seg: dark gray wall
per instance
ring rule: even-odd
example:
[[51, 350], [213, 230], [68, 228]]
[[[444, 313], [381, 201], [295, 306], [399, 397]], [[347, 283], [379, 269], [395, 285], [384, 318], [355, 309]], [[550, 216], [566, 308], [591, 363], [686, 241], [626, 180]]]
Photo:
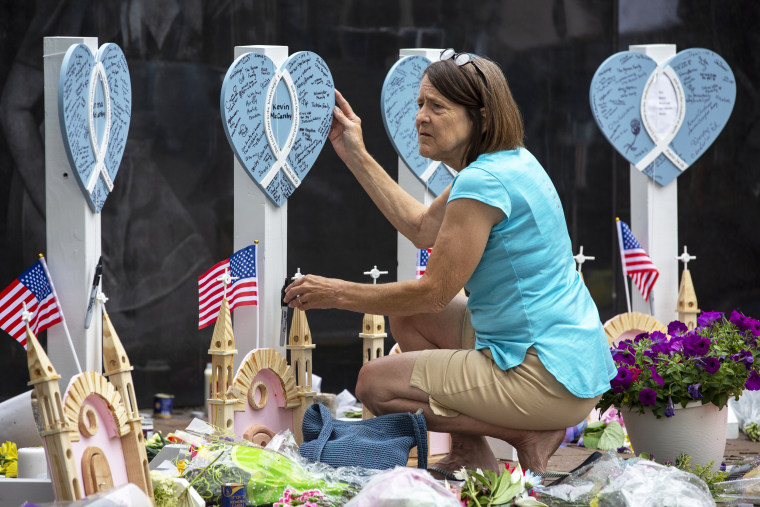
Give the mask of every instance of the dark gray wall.
[[[637, 43], [676, 43], [679, 49], [704, 46], [724, 56], [736, 75], [738, 91], [734, 114], [717, 142], [677, 182], [679, 189], [679, 242], [699, 257], [690, 266], [702, 310], [728, 310], [739, 307], [756, 316], [760, 313], [757, 220], [760, 190], [757, 157], [760, 146], [760, 71], [758, 35], [760, 4], [753, 0], [692, 1], [660, 0], [650, 2], [594, 0], [477, 1], [253, 0], [227, 1], [133, 0], [102, 2], [91, 0], [5, 0], [0, 3], [0, 219], [0, 285], [7, 285], [45, 251], [44, 232], [42, 38], [49, 35], [98, 36], [100, 42], [116, 42], [124, 50], [130, 67], [134, 101], [130, 135], [116, 185], [103, 210], [104, 290], [110, 298], [108, 310], [132, 360], [140, 403], [147, 407], [156, 392], [173, 392], [177, 406], [202, 404], [202, 375], [212, 328], [197, 331], [197, 275], [232, 252], [232, 154], [221, 128], [218, 107], [221, 80], [232, 59], [235, 44], [278, 44], [319, 53], [330, 66], [336, 84], [362, 118], [368, 149], [395, 178], [397, 158], [383, 130], [379, 104], [381, 83], [402, 47], [452, 47], [485, 55], [501, 64], [525, 117], [527, 146], [545, 166], [561, 195], [573, 243], [597, 259], [584, 265], [584, 275], [604, 321], [625, 309], [614, 227], [614, 216], [629, 219], [628, 164], [610, 148], [594, 124], [588, 104], [589, 82], [604, 58]], [[376, 264], [395, 275], [395, 234], [327, 145], [307, 179], [289, 201], [288, 269], [367, 282], [361, 272]], [[316, 343], [315, 372], [324, 376], [324, 390], [352, 389], [359, 368], [361, 315], [337, 311], [309, 312], [310, 326]], [[0, 332], [1, 400], [28, 389], [24, 349]]]

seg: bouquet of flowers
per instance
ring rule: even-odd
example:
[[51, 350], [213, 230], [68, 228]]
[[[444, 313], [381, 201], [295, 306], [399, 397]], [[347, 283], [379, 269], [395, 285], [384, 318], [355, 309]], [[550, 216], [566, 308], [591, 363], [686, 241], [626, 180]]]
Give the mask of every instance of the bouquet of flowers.
[[738, 398], [744, 389], [755, 391], [760, 389], [760, 375], [758, 369], [760, 322], [734, 310], [727, 319], [722, 312], [704, 312], [698, 317], [697, 328], [690, 331], [682, 322], [674, 321], [668, 325], [668, 336], [658, 331], [640, 334], [631, 340], [623, 340], [610, 350], [619, 373], [611, 382], [611, 389], [602, 396], [596, 407], [603, 411], [613, 405], [618, 408], [627, 407], [640, 413], [650, 409], [658, 418], [675, 416], [674, 404], [684, 407], [690, 402], [712, 403], [722, 408], [730, 397]]

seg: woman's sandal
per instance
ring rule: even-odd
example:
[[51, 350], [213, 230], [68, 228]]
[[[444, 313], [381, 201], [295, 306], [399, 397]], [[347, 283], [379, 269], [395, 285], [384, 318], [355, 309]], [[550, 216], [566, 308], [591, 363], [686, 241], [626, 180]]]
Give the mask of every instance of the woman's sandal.
[[439, 480], [447, 479], [448, 480], [457, 481], [461, 480], [455, 476], [453, 472], [446, 470], [442, 468], [433, 466], [429, 466], [427, 469], [428, 472], [432, 472], [440, 474], [443, 477]]

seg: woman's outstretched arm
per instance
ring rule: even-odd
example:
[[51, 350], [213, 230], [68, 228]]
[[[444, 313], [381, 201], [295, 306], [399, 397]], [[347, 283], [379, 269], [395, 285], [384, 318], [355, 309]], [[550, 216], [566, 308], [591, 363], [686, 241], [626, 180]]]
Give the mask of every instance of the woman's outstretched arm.
[[427, 207], [415, 199], [400, 187], [372, 157], [365, 148], [361, 127], [361, 120], [353, 111], [347, 100], [336, 90], [336, 104], [333, 122], [329, 135], [330, 140], [337, 154], [344, 162], [378, 208], [394, 227], [418, 248], [428, 248], [433, 246], [442, 222], [449, 193], [448, 188]]

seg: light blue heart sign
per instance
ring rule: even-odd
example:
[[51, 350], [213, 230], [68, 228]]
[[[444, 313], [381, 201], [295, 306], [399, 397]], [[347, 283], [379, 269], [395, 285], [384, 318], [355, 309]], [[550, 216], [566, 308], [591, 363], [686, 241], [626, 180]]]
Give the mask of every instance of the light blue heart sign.
[[69, 161], [91, 209], [96, 213], [100, 212], [108, 195], [112, 190], [126, 144], [130, 122], [132, 101], [130, 75], [124, 55], [120, 48], [111, 42], [101, 46], [95, 56], [85, 44], [76, 44], [69, 47], [62, 61], [58, 90], [59, 119], [64, 145]]
[[424, 71], [431, 62], [427, 57], [417, 55], [402, 58], [392, 66], [386, 77], [382, 88], [381, 99], [382, 117], [386, 131], [398, 155], [404, 163], [431, 192], [436, 196], [443, 192], [452, 181], [456, 173], [442, 162], [430, 160], [420, 155], [415, 119], [418, 110], [417, 98]]
[[296, 52], [284, 61], [280, 68], [275, 68], [274, 62], [266, 55], [252, 52], [239, 56], [229, 68], [223, 81], [220, 106], [223, 125], [228, 140], [239, 162], [275, 205], [281, 206], [301, 183], [319, 155], [331, 128], [334, 103], [334, 84], [329, 68], [319, 56], [311, 52]]
[[639, 170], [663, 186], [671, 182], [698, 159], [717, 137], [729, 119], [735, 101], [736, 85], [732, 71], [720, 56], [708, 49], [690, 49], [678, 53], [660, 66], [647, 55], [629, 51], [617, 53], [606, 60], [597, 70], [591, 82], [590, 97], [592, 113], [602, 132], [617, 151]]

